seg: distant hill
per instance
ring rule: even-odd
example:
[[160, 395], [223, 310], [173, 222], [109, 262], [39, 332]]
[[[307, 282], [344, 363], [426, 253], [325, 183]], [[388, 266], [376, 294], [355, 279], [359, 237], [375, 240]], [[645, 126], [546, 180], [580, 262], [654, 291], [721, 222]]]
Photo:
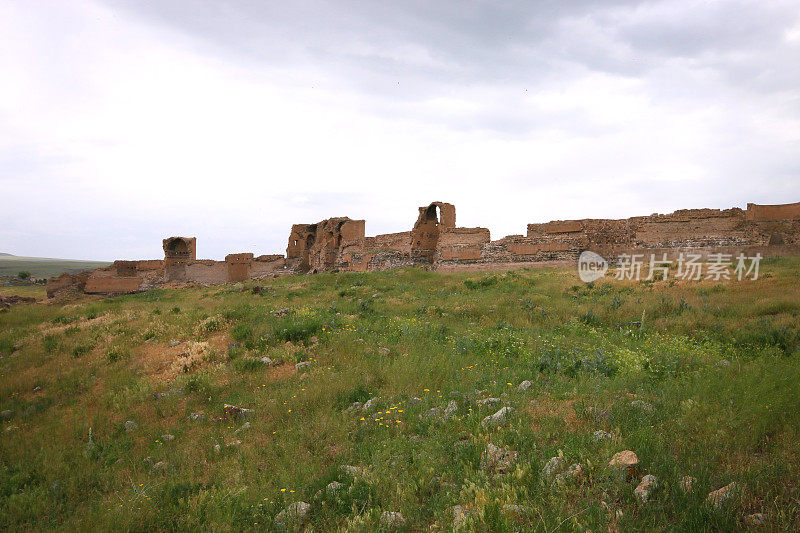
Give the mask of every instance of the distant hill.
[[31, 257], [26, 257], [16, 256], [6, 253], [0, 253], [0, 276], [15, 276], [21, 271], [27, 271], [34, 277], [50, 277], [59, 275], [64, 272], [73, 273], [107, 266], [111, 264], [110, 262]]

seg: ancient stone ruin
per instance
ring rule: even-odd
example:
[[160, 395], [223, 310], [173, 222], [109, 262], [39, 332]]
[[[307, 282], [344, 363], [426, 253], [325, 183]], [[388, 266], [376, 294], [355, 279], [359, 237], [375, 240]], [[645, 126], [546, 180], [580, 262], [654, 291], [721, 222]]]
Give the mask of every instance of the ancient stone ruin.
[[115, 261], [111, 266], [77, 274], [63, 274], [47, 281], [47, 296], [70, 290], [94, 294], [118, 294], [136, 292], [170, 284], [196, 283], [214, 285], [293, 273], [334, 271], [375, 271], [407, 266], [421, 266], [441, 271], [476, 270], [497, 270], [541, 266], [573, 266], [582, 251], [591, 250], [609, 259], [628, 253], [655, 254], [673, 259], [680, 253], [697, 253], [705, 257], [712, 253], [779, 255], [800, 255], [800, 203], [777, 205], [748, 204], [747, 208], [680, 210], [670, 214], [656, 214], [619, 220], [607, 219], [564, 220], [528, 225], [526, 235], [511, 235], [492, 242], [488, 228], [457, 228], [455, 207], [450, 203], [435, 202], [419, 208], [418, 218], [410, 231], [372, 236], [365, 236], [365, 221], [341, 217], [327, 219], [313, 224], [296, 224], [292, 226], [285, 255], [228, 254], [224, 261], [196, 259], [196, 237], [171, 237], [163, 240], [164, 260]]

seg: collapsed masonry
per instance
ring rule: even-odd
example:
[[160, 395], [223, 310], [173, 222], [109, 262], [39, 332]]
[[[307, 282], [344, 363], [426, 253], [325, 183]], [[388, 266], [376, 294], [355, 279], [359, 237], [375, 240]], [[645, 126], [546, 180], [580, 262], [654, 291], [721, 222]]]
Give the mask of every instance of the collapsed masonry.
[[92, 294], [118, 294], [142, 291], [172, 283], [220, 284], [301, 272], [346, 271], [375, 271], [407, 266], [422, 266], [441, 271], [476, 270], [500, 270], [526, 267], [574, 265], [583, 250], [592, 250], [609, 259], [624, 253], [667, 254], [668, 259], [675, 259], [679, 253], [698, 253], [705, 257], [712, 253], [779, 255], [800, 255], [800, 203], [777, 205], [748, 205], [746, 210], [735, 208], [725, 210], [705, 209], [681, 210], [665, 215], [656, 214], [619, 220], [605, 219], [568, 220], [528, 225], [526, 235], [512, 235], [492, 242], [488, 228], [457, 228], [455, 208], [451, 203], [435, 202], [419, 208], [418, 218], [411, 231], [366, 237], [364, 221], [344, 217], [332, 218], [313, 224], [294, 224], [291, 229], [286, 255], [264, 255], [256, 257], [251, 253], [230, 254], [222, 261], [196, 259], [196, 238], [172, 237], [163, 240], [164, 260], [115, 261], [111, 266], [77, 274], [63, 274], [46, 282], [49, 298], [64, 290], [78, 290]]

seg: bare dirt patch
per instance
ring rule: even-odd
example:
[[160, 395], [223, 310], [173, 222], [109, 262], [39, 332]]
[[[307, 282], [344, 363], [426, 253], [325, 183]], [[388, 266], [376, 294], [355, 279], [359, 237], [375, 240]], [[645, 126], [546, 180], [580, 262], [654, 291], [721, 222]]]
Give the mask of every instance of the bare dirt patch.
[[545, 396], [543, 396], [528, 406], [526, 410], [531, 416], [534, 429], [540, 430], [544, 429], [542, 423], [544, 418], [556, 419], [560, 419], [568, 431], [575, 431], [585, 426], [586, 422], [580, 419], [577, 415], [573, 406], [576, 400], [558, 400]]

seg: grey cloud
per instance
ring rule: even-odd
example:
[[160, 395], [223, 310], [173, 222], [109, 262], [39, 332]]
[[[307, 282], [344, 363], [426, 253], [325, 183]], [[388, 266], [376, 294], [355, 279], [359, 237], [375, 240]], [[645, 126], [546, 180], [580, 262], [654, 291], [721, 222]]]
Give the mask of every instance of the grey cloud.
[[[102, 236], [108, 232], [136, 234], [112, 255], [131, 258], [156, 256], [163, 232], [187, 232], [201, 236], [201, 255], [218, 258], [235, 249], [260, 252], [282, 251], [289, 224], [341, 215], [368, 219], [368, 234], [409, 229], [416, 208], [444, 191], [478, 225], [500, 220], [515, 233], [524, 232], [525, 222], [570, 216], [627, 216], [647, 213], [625, 211], [629, 198], [646, 211], [700, 206], [723, 207], [754, 201], [769, 203], [800, 200], [798, 137], [788, 131], [800, 120], [798, 45], [783, 39], [789, 29], [798, 27], [797, 1], [749, 2], [696, 2], [691, 0], [545, 1], [283, 1], [191, 2], [187, 0], [134, 2], [102, 1], [120, 24], [147, 28], [140, 34], [185, 55], [234, 71], [251, 85], [272, 85], [297, 94], [298, 107], [315, 98], [309, 89], [326, 96], [328, 105], [345, 115], [368, 117], [371, 129], [378, 120], [404, 131], [399, 138], [421, 153], [386, 150], [387, 161], [360, 166], [376, 190], [366, 190], [347, 181], [361, 154], [359, 145], [336, 146], [325, 195], [313, 189], [325, 177], [315, 176], [290, 184], [296, 195], [274, 190], [263, 206], [243, 189], [242, 202], [257, 209], [243, 214], [232, 201], [209, 214], [192, 212], [178, 195], [165, 199], [155, 192], [152, 206], [138, 193], [133, 200], [104, 197], [104, 189], [83, 190], [63, 184], [64, 179], [78, 180], [87, 165], [129, 138], [117, 131], [89, 131], [78, 147], [69, 142], [70, 124], [48, 145], [48, 134], [60, 108], [88, 109], [100, 92], [114, 90], [102, 61], [126, 62], [136, 57], [136, 42], [122, 43], [129, 54], [112, 57], [90, 55], [104, 44], [85, 36], [93, 21], [80, 21], [68, 29], [29, 6], [30, 17], [42, 20], [30, 37], [33, 61], [24, 66], [50, 85], [32, 88], [52, 95], [54, 118], [18, 129], [0, 130], [0, 181], [39, 213], [14, 217], [20, 228], [0, 235], [5, 242], [26, 244], [38, 239], [53, 255], [76, 256], [68, 250], [84, 247], [87, 257], [120, 244]], [[430, 188], [403, 192], [402, 203], [380, 180], [393, 169], [393, 158], [411, 160], [409, 180]], [[171, 107], [166, 105], [152, 125], [181, 135], [185, 113], [170, 117]], [[257, 143], [225, 146], [226, 157], [246, 157], [254, 146], [264, 151], [265, 170], [278, 142], [261, 148]], [[172, 171], [202, 172], [206, 154], [184, 149], [181, 156], [197, 160], [173, 164]], [[548, 142], [570, 147], [567, 156], [541, 162], [532, 153]], [[164, 175], [164, 183], [173, 179], [199, 190], [194, 197], [222, 195], [211, 185], [193, 182], [193, 176]], [[488, 169], [490, 185], [458, 181], [477, 162]], [[498, 213], [503, 198], [512, 195], [517, 208], [530, 196], [531, 212]], [[661, 169], [700, 169], [682, 181], [670, 181], [657, 173]], [[414, 145], [417, 138], [442, 139], [442, 154]], [[207, 104], [223, 117], [228, 95], [222, 90]], [[142, 154], [144, 172], [160, 177], [160, 161]], [[494, 170], [490, 157], [515, 159], [504, 170]], [[233, 140], [241, 120], [206, 126], [230, 129]], [[301, 127], [315, 128], [316, 115], [308, 112]], [[195, 127], [206, 127], [205, 109], [199, 108]], [[26, 179], [43, 189], [35, 193], [20, 184]], [[589, 212], [602, 194], [604, 212]], [[350, 132], [355, 143], [374, 131]], [[451, 166], [455, 177], [434, 175]], [[287, 145], [303, 141], [296, 130]], [[0, 128], [6, 119], [0, 105]], [[72, 217], [66, 232], [63, 217]]]

